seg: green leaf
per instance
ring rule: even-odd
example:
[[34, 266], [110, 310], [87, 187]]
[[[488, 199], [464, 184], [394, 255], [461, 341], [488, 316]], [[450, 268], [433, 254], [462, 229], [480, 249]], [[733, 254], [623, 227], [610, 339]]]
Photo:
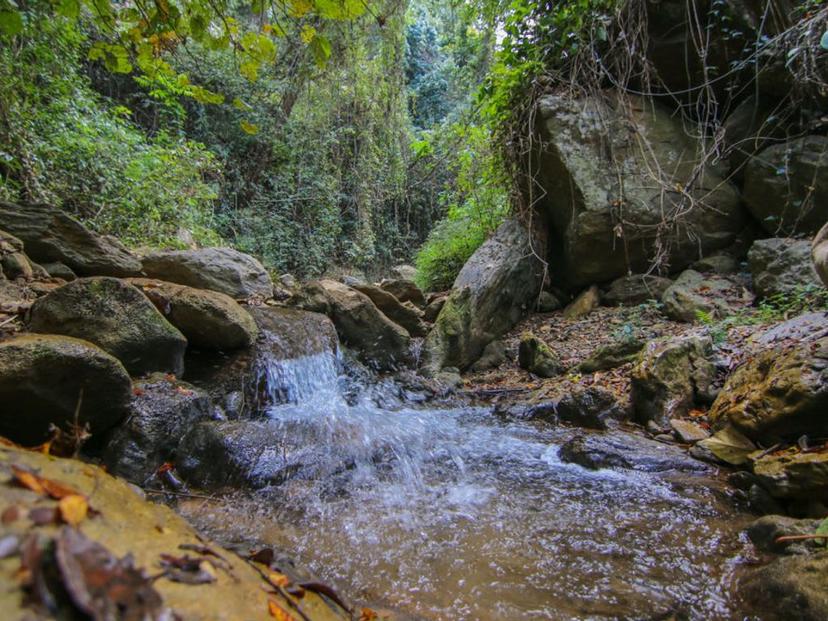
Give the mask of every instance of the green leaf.
[[[820, 535], [828, 535], [828, 518], [825, 518], [820, 524], [816, 530], [815, 534]], [[828, 538], [817, 539], [817, 545], [825, 546], [828, 545]]]
[[322, 35], [317, 34], [310, 43], [310, 48], [318, 66], [323, 68], [331, 56], [332, 48], [330, 41]]
[[80, 12], [80, 4], [79, 0], [59, 0], [56, 7], [56, 11], [59, 15], [73, 19], [77, 19]]
[[19, 34], [23, 29], [23, 22], [20, 12], [12, 8], [4, 8], [0, 10], [0, 33], [4, 34], [8, 36], [13, 36]]
[[242, 130], [246, 133], [250, 135], [254, 135], [258, 133], [259, 129], [257, 125], [251, 123], [244, 119], [240, 121], [240, 126]]

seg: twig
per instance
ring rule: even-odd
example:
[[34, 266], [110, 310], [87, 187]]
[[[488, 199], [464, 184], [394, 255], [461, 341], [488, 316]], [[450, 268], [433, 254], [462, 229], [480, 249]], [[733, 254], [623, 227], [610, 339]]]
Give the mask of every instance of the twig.
[[806, 535], [798, 535], [780, 536], [774, 540], [775, 543], [779, 543], [793, 541], [800, 541], [814, 539], [828, 539], [828, 534], [808, 534]]
[[0, 327], [2, 327], [10, 323], [16, 319], [17, 319], [17, 315], [12, 315], [12, 316], [0, 322]]
[[157, 494], [161, 495], [168, 494], [179, 497], [194, 498], [210, 500], [215, 500], [215, 496], [211, 495], [210, 496], [206, 495], [190, 493], [186, 492], [178, 492], [170, 490], [163, 490], [144, 488], [143, 491], [147, 493]]

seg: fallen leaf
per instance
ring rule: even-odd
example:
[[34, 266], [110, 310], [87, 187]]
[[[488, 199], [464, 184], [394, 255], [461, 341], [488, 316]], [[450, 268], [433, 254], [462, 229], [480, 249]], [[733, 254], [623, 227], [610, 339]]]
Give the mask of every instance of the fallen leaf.
[[268, 575], [268, 581], [273, 585], [277, 587], [283, 588], [288, 586], [291, 581], [289, 577], [284, 574], [277, 572], [270, 572]]
[[72, 526], [76, 526], [82, 522], [87, 516], [89, 507], [86, 498], [80, 495], [67, 495], [61, 499], [58, 504], [58, 508], [63, 522]]
[[273, 563], [275, 556], [273, 549], [269, 548], [264, 548], [249, 555], [248, 558], [249, 560], [260, 563], [264, 565], [269, 566]]
[[14, 465], [12, 465], [11, 468], [14, 481], [20, 486], [42, 495], [46, 493], [40, 478], [32, 472]]
[[361, 610], [359, 621], [377, 621], [378, 617], [377, 613], [371, 609], [363, 607]]
[[161, 554], [161, 565], [164, 570], [164, 576], [174, 582], [193, 585], [203, 584], [215, 582], [217, 578], [214, 566], [205, 557], [191, 557], [187, 555], [180, 557], [167, 554]]
[[279, 604], [272, 600], [268, 600], [268, 608], [270, 615], [278, 621], [295, 621], [294, 617], [284, 610]]
[[13, 505], [6, 508], [0, 515], [0, 522], [4, 525], [8, 525], [16, 521], [20, 518], [21, 513], [21, 509], [18, 505]]
[[56, 507], [37, 507], [30, 510], [28, 516], [33, 523], [38, 526], [43, 526], [51, 524], [57, 524], [59, 521], [59, 514]]

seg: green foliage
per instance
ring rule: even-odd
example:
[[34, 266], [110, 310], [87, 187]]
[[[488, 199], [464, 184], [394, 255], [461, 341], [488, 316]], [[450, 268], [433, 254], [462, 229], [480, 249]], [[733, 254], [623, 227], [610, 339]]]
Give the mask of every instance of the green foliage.
[[[216, 195], [215, 184], [204, 179], [217, 179], [218, 171], [211, 155], [198, 144], [159, 133], [151, 140], [123, 117], [130, 112], [122, 107], [109, 107], [91, 89], [85, 76], [80, 71], [83, 37], [60, 20], [28, 20], [19, 44], [0, 49], [0, 112], [0, 151], [3, 161], [2, 194], [9, 199], [41, 200], [58, 204], [84, 218], [101, 231], [118, 235], [133, 244], [176, 245], [179, 229], [187, 229], [199, 242], [215, 242], [218, 238], [212, 227], [212, 202]], [[24, 65], [28, 71], [17, 70]]]

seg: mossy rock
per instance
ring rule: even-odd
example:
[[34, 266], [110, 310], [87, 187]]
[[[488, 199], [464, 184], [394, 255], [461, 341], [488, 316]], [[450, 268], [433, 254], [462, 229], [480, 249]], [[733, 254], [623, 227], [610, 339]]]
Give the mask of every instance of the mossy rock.
[[563, 367], [558, 359], [555, 355], [540, 339], [529, 333], [525, 333], [522, 337], [519, 345], [518, 354], [518, 362], [520, 367], [540, 377], [547, 378], [555, 377], [563, 372]]
[[52, 424], [68, 433], [76, 423], [81, 426], [89, 424], [93, 438], [120, 422], [126, 414], [131, 396], [131, 384], [127, 372], [119, 361], [91, 343], [70, 337], [31, 334], [15, 337], [0, 344], [0, 434], [18, 443], [33, 445], [45, 441], [49, 435], [49, 428]]
[[140, 375], [155, 371], [169, 372], [179, 375], [183, 372], [183, 358], [187, 343], [186, 338], [165, 319], [141, 291], [124, 281], [109, 276], [79, 279], [64, 285], [36, 301], [31, 310], [30, 329], [35, 332], [71, 336], [92, 342], [120, 360], [131, 375]]

